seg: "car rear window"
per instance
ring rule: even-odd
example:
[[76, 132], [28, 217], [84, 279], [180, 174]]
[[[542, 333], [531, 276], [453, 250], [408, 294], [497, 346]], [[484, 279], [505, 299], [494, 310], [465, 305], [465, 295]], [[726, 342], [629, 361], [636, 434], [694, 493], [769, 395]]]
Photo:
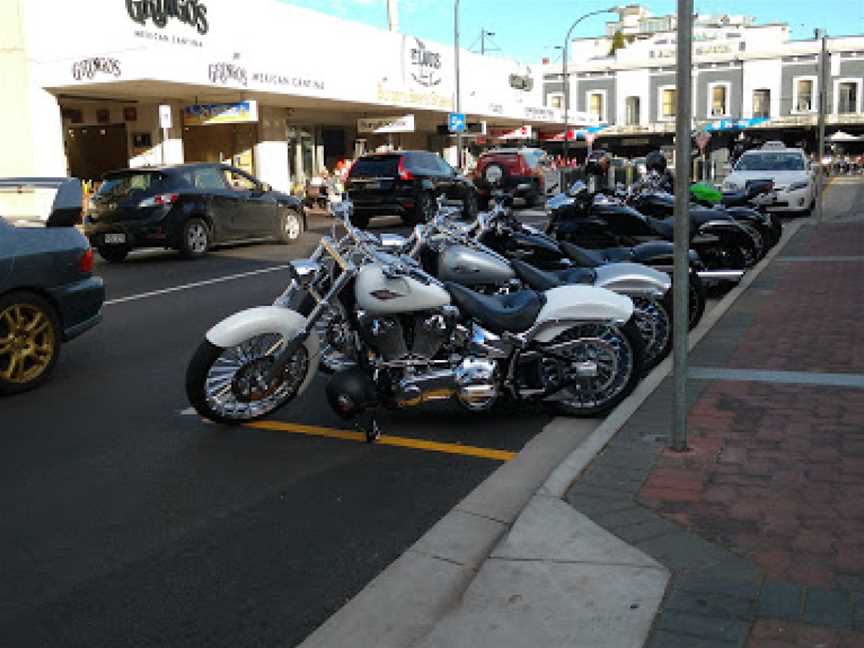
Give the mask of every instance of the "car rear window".
[[398, 168], [400, 156], [373, 156], [358, 159], [351, 168], [350, 177], [396, 177], [398, 174]]
[[102, 197], [118, 198], [127, 196], [133, 193], [149, 192], [151, 188], [161, 182], [164, 178], [163, 174], [156, 172], [135, 172], [133, 173], [111, 175], [106, 177], [99, 188], [96, 195]]

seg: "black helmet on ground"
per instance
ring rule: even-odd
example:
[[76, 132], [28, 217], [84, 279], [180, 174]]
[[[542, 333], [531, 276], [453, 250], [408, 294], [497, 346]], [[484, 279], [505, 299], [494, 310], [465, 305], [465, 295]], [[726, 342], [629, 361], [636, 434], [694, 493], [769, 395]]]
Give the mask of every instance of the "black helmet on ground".
[[659, 174], [665, 173], [667, 166], [667, 160], [661, 151], [653, 151], [646, 156], [645, 162], [648, 172], [653, 171]]

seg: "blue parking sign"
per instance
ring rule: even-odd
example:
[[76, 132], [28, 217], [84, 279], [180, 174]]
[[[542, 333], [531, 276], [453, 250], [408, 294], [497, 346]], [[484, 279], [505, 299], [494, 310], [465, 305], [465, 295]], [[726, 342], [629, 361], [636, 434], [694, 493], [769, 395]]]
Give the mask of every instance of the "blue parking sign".
[[465, 131], [466, 124], [465, 115], [460, 113], [450, 113], [448, 120], [448, 130], [452, 133], [461, 133]]

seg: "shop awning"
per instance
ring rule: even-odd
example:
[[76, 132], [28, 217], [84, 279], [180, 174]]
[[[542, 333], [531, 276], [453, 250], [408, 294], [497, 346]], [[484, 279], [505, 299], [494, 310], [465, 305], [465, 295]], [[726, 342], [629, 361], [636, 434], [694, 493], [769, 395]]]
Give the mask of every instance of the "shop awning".
[[864, 141], [864, 137], [856, 136], [850, 134], [844, 131], [838, 131], [830, 136], [827, 140], [833, 143], [836, 142], [859, 142]]
[[719, 120], [708, 123], [705, 128], [705, 132], [718, 132], [742, 130], [764, 124], [768, 122], [768, 118], [760, 117], [756, 118], [735, 120]]
[[[607, 126], [595, 126], [587, 128], [570, 129], [568, 140], [571, 141], [584, 140], [587, 134], [597, 134], [607, 128]], [[551, 142], [563, 142], [565, 139], [565, 132], [561, 132], [556, 134], [541, 135], [541, 140]]]

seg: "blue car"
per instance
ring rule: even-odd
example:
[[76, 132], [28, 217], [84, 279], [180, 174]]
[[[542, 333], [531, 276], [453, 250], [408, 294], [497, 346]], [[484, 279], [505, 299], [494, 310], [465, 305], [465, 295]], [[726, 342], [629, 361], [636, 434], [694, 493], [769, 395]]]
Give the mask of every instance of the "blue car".
[[[105, 293], [102, 279], [93, 275], [93, 253], [86, 238], [74, 226], [46, 226], [33, 219], [28, 220], [13, 216], [6, 218], [0, 215], [0, 395], [14, 394], [35, 388], [47, 380], [57, 362], [62, 344], [77, 337], [100, 322]], [[68, 197], [69, 179], [57, 179], [57, 199], [46, 221], [53, 223], [58, 222], [56, 215], [62, 211], [67, 215], [61, 221], [69, 223], [68, 213], [75, 210], [75, 196]], [[35, 187], [44, 188], [51, 180], [41, 179], [0, 180], [0, 214], [4, 208], [3, 194], [24, 195]], [[80, 220], [81, 191], [78, 183], [77, 202], [78, 216]]]

